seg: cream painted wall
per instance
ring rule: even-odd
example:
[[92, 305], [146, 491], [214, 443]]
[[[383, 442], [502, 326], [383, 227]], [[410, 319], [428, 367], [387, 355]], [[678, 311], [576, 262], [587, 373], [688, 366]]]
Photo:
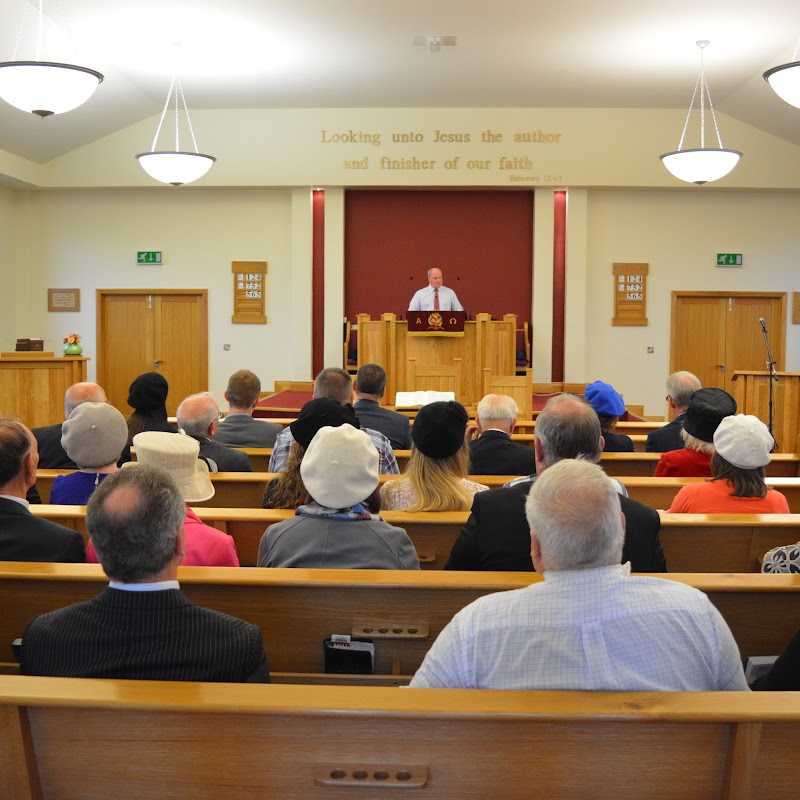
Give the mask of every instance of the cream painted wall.
[[0, 273], [2, 277], [3, 290], [0, 294], [0, 350], [7, 351], [14, 349], [15, 341], [15, 300], [17, 283], [15, 266], [17, 241], [16, 232], [16, 193], [0, 187]]
[[[606, 379], [633, 402], [644, 403], [646, 414], [665, 414], [664, 385], [669, 369], [671, 291], [675, 290], [800, 291], [800, 196], [796, 193], [721, 192], [709, 193], [701, 188], [678, 192], [650, 191], [589, 191], [588, 196], [585, 380]], [[612, 327], [613, 287], [612, 262], [649, 262], [650, 270], [647, 285], [647, 327]], [[800, 371], [800, 327], [786, 320], [786, 370]], [[716, 252], [741, 252], [745, 256], [743, 269], [716, 269], [714, 263]], [[568, 325], [570, 314], [582, 298], [568, 296]], [[656, 347], [653, 355], [646, 354], [647, 345]], [[577, 379], [568, 365], [567, 373]]]
[[[18, 241], [16, 269], [18, 283], [16, 319], [12, 336], [44, 335], [46, 349], [59, 349], [63, 335], [76, 330], [84, 337], [84, 354], [95, 357], [95, 288], [207, 288], [209, 300], [209, 388], [221, 404], [228, 376], [238, 368], [252, 368], [268, 389], [276, 378], [310, 377], [310, 337], [292, 335], [295, 328], [308, 328], [308, 313], [303, 306], [310, 303], [310, 259], [294, 263], [292, 242], [299, 227], [299, 237], [310, 241], [310, 204], [304, 220], [302, 206], [295, 214], [290, 190], [186, 190], [159, 189], [18, 193], [17, 233]], [[231, 266], [233, 260], [267, 260], [267, 325], [235, 325], [231, 323], [233, 289]], [[47, 287], [81, 287], [81, 311], [76, 313], [47, 313], [46, 292]], [[161, 267], [141, 267], [136, 264], [137, 249], [164, 250], [166, 263]], [[90, 378], [95, 376], [95, 360], [89, 366]]]

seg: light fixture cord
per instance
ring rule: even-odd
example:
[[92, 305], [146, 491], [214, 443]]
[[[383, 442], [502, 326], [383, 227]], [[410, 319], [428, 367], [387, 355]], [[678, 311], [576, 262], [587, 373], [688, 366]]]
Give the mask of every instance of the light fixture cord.
[[796, 61], [797, 59], [797, 54], [798, 50], [800, 47], [800, 36], [799, 36], [794, 49], [792, 57], [792, 62]]
[[682, 150], [696, 96], [700, 88], [700, 139], [701, 149], [705, 149], [705, 101], [708, 100], [709, 109], [720, 149], [724, 149], [709, 89], [704, 70], [704, 45], [700, 50], [700, 69], [693, 92], [684, 126], [678, 146], [678, 151]]
[[65, 7], [62, 0], [59, 0], [59, 5], [62, 11], [65, 26], [73, 55], [73, 58], [77, 58], [77, 48], [72, 33]]
[[[199, 154], [199, 152], [193, 130], [187, 105], [180, 80], [178, 82], [178, 90], [180, 91], [181, 99], [183, 103], [187, 119], [188, 126], [194, 147], [195, 153]], [[177, 109], [176, 111], [176, 126], [177, 124]]]
[[155, 152], [155, 150], [159, 134], [162, 127], [167, 110], [168, 109], [170, 100], [175, 83], [176, 78], [174, 75], [168, 91], [162, 112], [151, 148], [151, 152]]
[[24, 5], [22, 19], [19, 28], [18, 32], [12, 57], [12, 61], [16, 61], [18, 49], [21, 42], [22, 35], [27, 13], [28, 7], [27, 1]]

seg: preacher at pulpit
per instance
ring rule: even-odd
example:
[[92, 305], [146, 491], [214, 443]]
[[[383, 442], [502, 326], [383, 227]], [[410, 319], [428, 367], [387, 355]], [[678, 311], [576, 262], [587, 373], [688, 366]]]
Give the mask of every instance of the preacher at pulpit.
[[427, 271], [428, 283], [426, 287], [417, 291], [412, 298], [408, 307], [408, 311], [464, 311], [454, 291], [442, 285], [443, 281], [443, 275], [441, 269], [434, 267]]

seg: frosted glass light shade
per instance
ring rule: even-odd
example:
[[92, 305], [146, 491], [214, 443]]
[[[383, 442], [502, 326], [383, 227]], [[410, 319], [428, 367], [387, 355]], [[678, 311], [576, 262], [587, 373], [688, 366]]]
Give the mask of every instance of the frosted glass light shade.
[[764, 78], [779, 97], [791, 105], [800, 108], [800, 62], [793, 62], [772, 68], [763, 74]]
[[732, 171], [737, 164], [742, 154], [738, 151], [715, 148], [702, 148], [700, 149], [690, 149], [668, 153], [660, 156], [663, 163], [670, 173], [680, 180], [698, 184], [702, 184], [720, 179]]
[[103, 78], [102, 74], [89, 68], [57, 63], [32, 61], [0, 62], [0, 97], [16, 108], [44, 117], [73, 110], [89, 99]]
[[157, 152], [141, 153], [136, 155], [142, 168], [152, 177], [161, 182], [177, 186], [193, 182], [206, 174], [216, 160], [213, 156], [189, 152], [167, 151], [155, 151]]

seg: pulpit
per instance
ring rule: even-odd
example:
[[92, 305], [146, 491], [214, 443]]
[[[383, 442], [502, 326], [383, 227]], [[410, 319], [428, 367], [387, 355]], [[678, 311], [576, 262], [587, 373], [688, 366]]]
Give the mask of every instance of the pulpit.
[[[458, 398], [464, 405], [474, 405], [482, 398], [486, 378], [485, 371], [494, 376], [515, 376], [515, 357], [516, 315], [508, 314], [499, 320], [493, 320], [489, 314], [482, 313], [463, 323], [463, 331], [441, 330], [409, 331], [408, 322], [391, 313], [386, 313], [374, 321], [366, 314], [358, 314], [358, 364], [379, 363], [387, 372], [386, 400], [393, 404], [396, 392], [440, 388], [444, 379], [459, 387]], [[426, 372], [439, 379], [435, 385], [425, 386], [421, 383]]]
[[[777, 372], [778, 381], [773, 386], [773, 405], [774, 413], [773, 434], [778, 446], [778, 452], [795, 452], [800, 431], [800, 373]], [[733, 375], [733, 392], [737, 402], [737, 413], [755, 415], [765, 423], [769, 424], [769, 395], [770, 373], [766, 371], [736, 371]]]
[[63, 422], [64, 396], [66, 389], [72, 384], [86, 380], [88, 358], [79, 356], [56, 357], [28, 352], [15, 353], [4, 353], [0, 361], [0, 411], [5, 417], [17, 416], [30, 428]]

